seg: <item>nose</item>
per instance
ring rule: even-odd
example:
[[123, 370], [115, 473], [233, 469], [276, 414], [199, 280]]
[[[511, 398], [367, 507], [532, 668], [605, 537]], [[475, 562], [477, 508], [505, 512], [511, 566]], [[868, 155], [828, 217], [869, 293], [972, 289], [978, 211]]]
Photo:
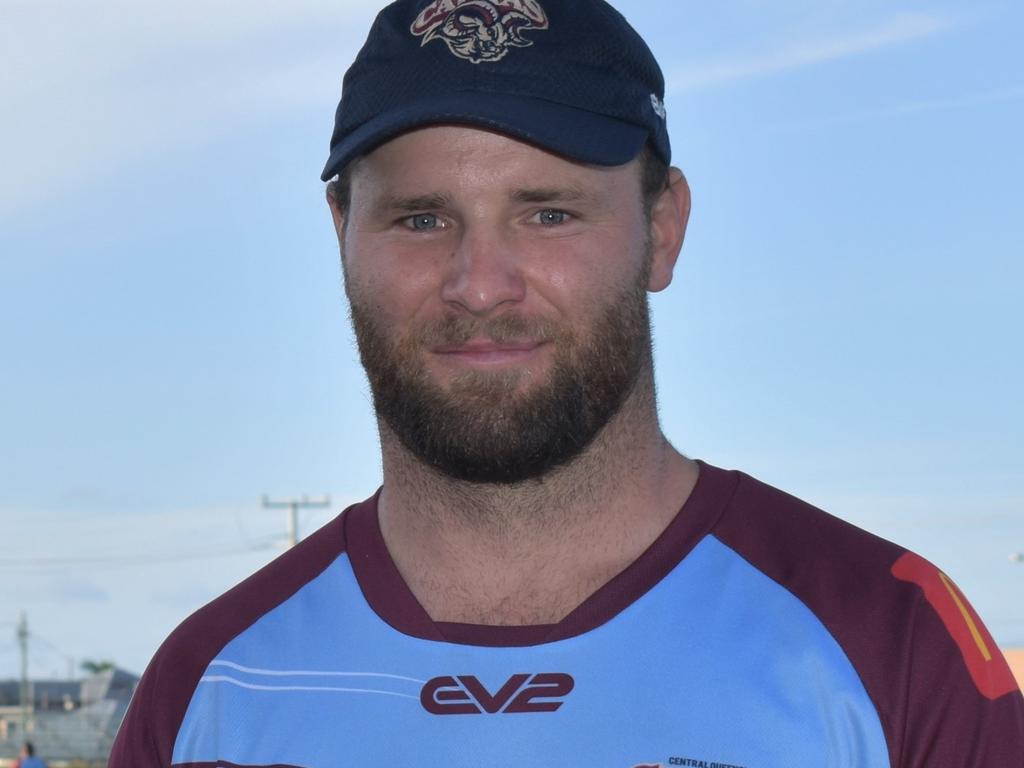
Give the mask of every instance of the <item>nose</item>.
[[503, 305], [522, 302], [526, 295], [526, 284], [522, 271], [521, 257], [516, 251], [508, 236], [498, 228], [479, 225], [465, 228], [450, 258], [449, 270], [442, 288], [442, 297], [445, 302], [457, 306], [474, 315], [485, 315]]

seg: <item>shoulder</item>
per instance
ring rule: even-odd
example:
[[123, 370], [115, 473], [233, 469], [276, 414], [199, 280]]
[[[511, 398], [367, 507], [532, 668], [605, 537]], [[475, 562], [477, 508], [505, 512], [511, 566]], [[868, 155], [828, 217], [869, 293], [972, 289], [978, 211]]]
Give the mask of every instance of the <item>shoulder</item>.
[[737, 472], [734, 493], [711, 533], [761, 573], [791, 593], [817, 618], [843, 650], [875, 705], [887, 737], [893, 766], [1007, 766], [1024, 751], [1024, 699], [1003, 656], [968, 600], [941, 570], [920, 556], [846, 522], [769, 485]]
[[734, 472], [735, 489], [729, 504], [713, 530], [714, 535], [767, 576], [792, 592], [826, 622], [842, 622], [861, 611], [868, 611], [876, 618], [881, 600], [900, 604], [917, 599], [915, 591], [892, 577], [892, 565], [906, 553], [905, 549], [829, 514], [791, 495], [740, 472]]
[[346, 551], [345, 520], [374, 503], [372, 499], [349, 508], [334, 520], [227, 592], [191, 615], [170, 634], [153, 657], [140, 682], [114, 745], [110, 763], [111, 768], [145, 768], [169, 765], [176, 735], [198, 682], [206, 668], [224, 646], [267, 613], [283, 603], [321, 573]]

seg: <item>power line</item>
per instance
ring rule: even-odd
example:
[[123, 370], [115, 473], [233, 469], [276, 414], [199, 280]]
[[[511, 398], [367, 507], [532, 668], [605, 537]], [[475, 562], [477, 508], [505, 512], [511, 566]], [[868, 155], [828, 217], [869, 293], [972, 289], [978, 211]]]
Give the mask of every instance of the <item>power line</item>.
[[267, 542], [237, 549], [214, 552], [198, 552], [179, 554], [145, 554], [126, 556], [47, 557], [31, 558], [0, 558], [0, 569], [27, 569], [75, 566], [123, 567], [155, 565], [213, 559], [249, 554], [274, 548], [271, 540]]
[[288, 527], [288, 548], [294, 547], [298, 540], [298, 508], [322, 508], [330, 506], [330, 496], [325, 496], [315, 499], [311, 499], [304, 494], [301, 498], [277, 501], [273, 501], [266, 494], [262, 498], [262, 507], [267, 508], [284, 508], [288, 509], [287, 523]]
[[69, 665], [69, 677], [73, 677], [74, 665], [75, 657], [59, 647], [49, 640], [38, 634], [38, 632], [32, 631], [30, 634], [30, 639], [42, 645], [51, 652], [56, 654], [64, 659]]

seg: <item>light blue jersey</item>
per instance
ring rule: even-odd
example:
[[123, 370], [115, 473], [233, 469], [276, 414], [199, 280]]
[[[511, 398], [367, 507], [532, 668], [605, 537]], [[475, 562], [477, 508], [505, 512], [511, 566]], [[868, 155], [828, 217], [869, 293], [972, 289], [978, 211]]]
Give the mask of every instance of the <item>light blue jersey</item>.
[[[186, 622], [169, 640], [147, 672], [109, 764], [114, 768], [150, 766], [335, 768], [366, 765], [519, 768], [557, 766], [704, 766], [708, 768], [844, 768], [1010, 766], [1001, 756], [1020, 755], [1024, 737], [1021, 694], [1004, 684], [982, 692], [960, 647], [918, 578], [896, 577], [891, 567], [908, 554], [744, 476], [701, 464], [701, 479], [681, 513], [646, 554], [557, 625], [519, 629], [432, 623], [401, 580], [380, 537], [374, 499], [348, 510], [343, 517]], [[1003, 745], [980, 741], [936, 751], [946, 738], [999, 728]], [[1005, 663], [996, 651], [990, 677], [999, 680]], [[930, 695], [952, 689], [939, 707]]]

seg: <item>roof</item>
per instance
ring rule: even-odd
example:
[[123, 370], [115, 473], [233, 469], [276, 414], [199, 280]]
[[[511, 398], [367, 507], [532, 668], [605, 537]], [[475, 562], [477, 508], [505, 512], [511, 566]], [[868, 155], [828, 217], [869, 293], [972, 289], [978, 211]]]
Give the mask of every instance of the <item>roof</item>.
[[[76, 681], [31, 680], [36, 706], [32, 717], [35, 729], [28, 735], [39, 755], [48, 761], [73, 759], [104, 762], [108, 755], [115, 735], [139, 678], [130, 672], [116, 668]], [[6, 739], [0, 739], [0, 758], [16, 756], [24, 738], [16, 708], [20, 699], [20, 681], [0, 680], [0, 705], [16, 711], [6, 716], [9, 726]], [[69, 700], [73, 706], [66, 710], [63, 703]]]

